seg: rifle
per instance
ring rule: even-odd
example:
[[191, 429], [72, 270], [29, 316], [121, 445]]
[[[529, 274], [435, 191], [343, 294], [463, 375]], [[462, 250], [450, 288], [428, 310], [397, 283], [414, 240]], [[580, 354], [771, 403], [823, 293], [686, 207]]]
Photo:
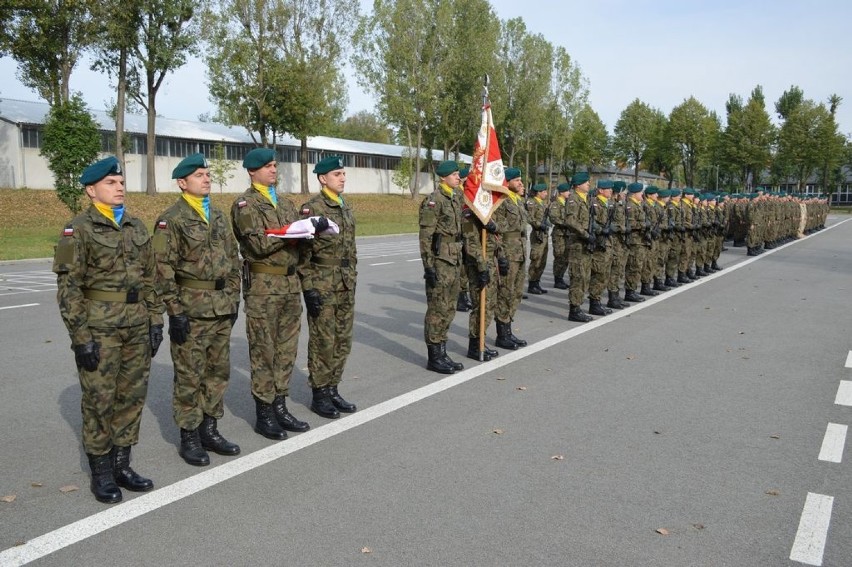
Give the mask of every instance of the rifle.
[[593, 253], [597, 246], [597, 228], [594, 209], [596, 205], [595, 204], [593, 191], [590, 190], [587, 194], [587, 198], [589, 203], [589, 224], [588, 229], [589, 237], [585, 247], [589, 253]]
[[599, 244], [598, 248], [605, 251], [605, 243], [607, 238], [608, 240], [611, 236], [612, 228], [612, 223], [614, 216], [615, 208], [616, 204], [608, 202], [608, 209], [607, 220], [603, 228], [602, 233], [605, 240]]

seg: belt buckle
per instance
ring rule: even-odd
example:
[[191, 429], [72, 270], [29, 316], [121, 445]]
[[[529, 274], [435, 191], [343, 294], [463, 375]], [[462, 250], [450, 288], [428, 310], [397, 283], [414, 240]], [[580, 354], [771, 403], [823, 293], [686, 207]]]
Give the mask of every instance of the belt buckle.
[[139, 295], [138, 290], [133, 290], [128, 292], [127, 291], [126, 299], [126, 303], [131, 303], [129, 304], [138, 303], [139, 299]]
[[223, 290], [225, 287], [225, 280], [222, 278], [215, 280], [215, 290]]

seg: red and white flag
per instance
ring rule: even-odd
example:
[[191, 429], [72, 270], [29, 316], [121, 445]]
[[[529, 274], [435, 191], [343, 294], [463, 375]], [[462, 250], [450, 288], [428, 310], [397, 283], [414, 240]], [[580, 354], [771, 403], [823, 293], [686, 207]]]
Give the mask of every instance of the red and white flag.
[[[296, 221], [280, 228], [272, 229], [265, 229], [265, 233], [268, 237], [292, 239], [314, 239], [316, 232], [315, 226], [312, 221], [321, 217], [316, 216]], [[339, 226], [333, 221], [329, 220], [329, 227], [322, 234], [339, 234]]]
[[504, 168], [496, 132], [493, 122], [490, 103], [483, 105], [482, 114], [482, 121], [474, 148], [473, 159], [469, 174], [465, 181], [464, 190], [465, 203], [485, 225], [508, 191], [504, 173]]

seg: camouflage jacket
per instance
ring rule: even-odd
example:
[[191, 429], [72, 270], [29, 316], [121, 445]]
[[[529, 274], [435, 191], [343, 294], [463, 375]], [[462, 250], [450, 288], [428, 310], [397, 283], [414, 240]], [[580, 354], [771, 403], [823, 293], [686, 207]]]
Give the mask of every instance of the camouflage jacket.
[[437, 259], [452, 265], [462, 265], [462, 232], [461, 228], [462, 216], [462, 205], [456, 193], [447, 195], [442, 188], [438, 186], [431, 195], [422, 201], [419, 211], [419, 248], [424, 269], [434, 268]]
[[[162, 324], [162, 304], [155, 289], [156, 263], [150, 235], [142, 221], [124, 213], [119, 229], [92, 205], [69, 223], [63, 231], [55, 251], [53, 270], [57, 275], [57, 297], [61, 316], [68, 330], [73, 345], [81, 345], [93, 339], [89, 328], [109, 329], [151, 324]], [[126, 300], [108, 300], [88, 299], [85, 295], [93, 291], [124, 295]]]
[[569, 242], [586, 241], [591, 237], [588, 230], [590, 223], [590, 206], [588, 202], [591, 198], [587, 193], [584, 200], [576, 191], [571, 191], [569, 195], [565, 200], [565, 224], [568, 230]]
[[526, 213], [519, 196], [516, 201], [507, 195], [493, 214], [493, 219], [498, 228], [498, 232], [500, 240], [500, 246], [498, 250], [498, 255], [511, 261], [524, 262], [526, 257], [526, 237], [525, 230], [527, 222]]
[[612, 204], [610, 200], [604, 201], [600, 196], [596, 196], [591, 199], [590, 210], [590, 214], [595, 216], [595, 226], [597, 238], [597, 248], [604, 249], [611, 247], [611, 239], [602, 235], [604, 228], [608, 225], [612, 229], [612, 223], [610, 222], [610, 214], [612, 212]]
[[556, 237], [564, 237], [568, 235], [568, 227], [566, 223], [566, 215], [565, 200], [561, 195], [556, 197], [551, 204], [549, 210], [549, 218], [553, 226], [552, 234]]
[[474, 213], [468, 208], [464, 208], [462, 214], [462, 231], [464, 242], [464, 246], [466, 253], [464, 260], [467, 265], [475, 265], [478, 272], [487, 271], [496, 257], [499, 245], [496, 235], [486, 231], [486, 246], [485, 255], [483, 255], [482, 242], [482, 238], [483, 226]]
[[[243, 258], [248, 265], [260, 265], [254, 270], [243, 271], [247, 284], [243, 290], [244, 296], [255, 295], [274, 295], [300, 293], [302, 289], [297, 270], [304, 257], [307, 245], [303, 239], [289, 239], [270, 237], [266, 235], [265, 230], [281, 228], [299, 219], [298, 211], [289, 200], [279, 196], [276, 207], [258, 190], [251, 187], [236, 199], [231, 208], [231, 223]], [[271, 269], [284, 272], [279, 274], [261, 272], [256, 270]]]
[[646, 215], [642, 202], [636, 202], [632, 197], [628, 197], [625, 201], [625, 216], [626, 236], [625, 243], [629, 246], [639, 246], [642, 244], [646, 221]]
[[345, 202], [340, 203], [322, 191], [300, 207], [302, 218], [314, 216], [324, 216], [339, 226], [339, 234], [321, 234], [307, 242], [306, 262], [302, 263], [299, 272], [304, 290], [315, 289], [322, 291], [355, 291], [357, 276], [357, 255], [355, 233], [355, 219], [351, 209]]
[[[240, 263], [237, 243], [228, 220], [223, 211], [211, 206], [209, 223], [205, 222], [182, 197], [161, 215], [155, 224], [153, 240], [158, 272], [157, 289], [169, 315], [186, 314], [191, 317], [202, 318], [229, 315], [238, 311], [240, 286]], [[198, 289], [200, 282], [213, 285], [215, 289]]]
[[547, 218], [548, 212], [547, 205], [544, 199], [536, 197], [531, 197], [525, 201], [525, 208], [527, 215], [528, 222], [531, 227], [531, 243], [541, 243], [546, 242], [548, 233], [548, 223], [550, 222]]

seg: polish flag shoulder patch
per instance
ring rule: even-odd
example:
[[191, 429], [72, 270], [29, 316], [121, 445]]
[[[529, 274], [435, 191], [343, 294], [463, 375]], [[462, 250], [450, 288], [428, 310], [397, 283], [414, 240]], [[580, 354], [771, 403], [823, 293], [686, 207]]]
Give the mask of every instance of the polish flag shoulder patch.
[[162, 230], [166, 229], [167, 227], [167, 221], [163, 220], [159, 220], [157, 224], [157, 229]]
[[237, 207], [241, 209], [242, 208], [244, 208], [248, 204], [246, 200], [244, 199], [240, 199], [237, 203]]
[[309, 207], [303, 207], [301, 210], [301, 214], [304, 216], [309, 216], [311, 211]]
[[74, 232], [74, 230], [73, 226], [69, 225], [70, 226], [66, 226], [63, 230], [62, 236], [65, 237], [73, 236]]

